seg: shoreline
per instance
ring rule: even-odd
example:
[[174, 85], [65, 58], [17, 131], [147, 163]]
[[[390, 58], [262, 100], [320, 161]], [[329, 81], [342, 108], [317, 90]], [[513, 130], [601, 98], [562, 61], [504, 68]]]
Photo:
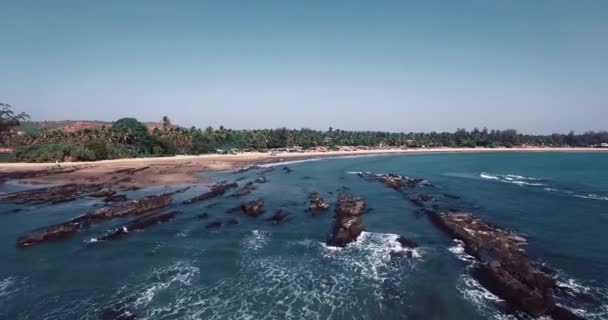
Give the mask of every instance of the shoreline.
[[65, 184], [69, 183], [86, 184], [97, 184], [101, 183], [114, 185], [118, 187], [141, 187], [190, 183], [206, 183], [210, 180], [200, 176], [201, 173], [234, 170], [245, 166], [259, 164], [280, 163], [286, 161], [329, 158], [337, 158], [351, 156], [364, 156], [410, 154], [453, 153], [542, 152], [608, 152], [608, 149], [588, 148], [536, 148], [437, 148], [415, 149], [377, 149], [350, 151], [307, 152], [299, 153], [284, 153], [273, 155], [269, 153], [252, 152], [233, 155], [223, 155], [213, 154], [181, 156], [119, 159], [90, 162], [79, 162], [61, 163], [58, 169], [54, 163], [0, 163], [0, 181], [15, 180], [28, 183], [52, 183]]

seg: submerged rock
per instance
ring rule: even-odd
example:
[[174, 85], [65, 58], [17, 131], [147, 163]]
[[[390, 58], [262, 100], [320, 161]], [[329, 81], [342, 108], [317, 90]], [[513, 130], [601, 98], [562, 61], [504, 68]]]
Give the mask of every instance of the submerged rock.
[[103, 201], [107, 203], [114, 202], [120, 202], [127, 201], [128, 199], [126, 195], [122, 194], [117, 194], [119, 195], [113, 195], [106, 197]]
[[214, 221], [207, 224], [206, 227], [208, 229], [213, 229], [220, 228], [222, 226], [222, 222], [218, 220], [219, 221]]
[[155, 215], [149, 215], [138, 218], [130, 222], [126, 225], [119, 228], [107, 235], [101, 238], [100, 240], [113, 240], [134, 230], [141, 230], [149, 227], [154, 225], [164, 223], [174, 219], [177, 213], [176, 211], [173, 211], [165, 214]]
[[209, 218], [209, 214], [205, 212], [203, 213], [199, 215], [198, 214], [198, 218], [202, 220], [207, 219]]
[[244, 213], [248, 215], [256, 217], [260, 215], [261, 215], [264, 204], [264, 200], [262, 199], [258, 199], [256, 200], [250, 201], [242, 205], [241, 208]]
[[378, 180], [384, 184], [394, 189], [400, 189], [406, 187], [410, 188], [416, 186], [424, 180], [420, 179], [414, 179], [404, 176], [397, 175], [393, 174], [387, 174], [378, 176]]
[[281, 224], [287, 220], [285, 219], [289, 216], [282, 210], [277, 210], [273, 215], [273, 216], [265, 220], [273, 224]]
[[553, 292], [557, 289], [556, 282], [552, 276], [534, 267], [525, 252], [526, 239], [516, 234], [485, 223], [468, 213], [427, 211], [430, 219], [433, 223], [453, 238], [463, 241], [466, 253], [476, 258], [479, 263], [475, 267], [473, 275], [480, 283], [490, 291], [506, 301], [511, 308], [522, 311], [534, 317], [545, 316], [551, 316], [554, 320], [583, 319], [555, 303]]
[[285, 173], [292, 173], [293, 171], [293, 170], [286, 166], [285, 166], [281, 169], [283, 169]]
[[196, 202], [210, 199], [224, 194], [227, 190], [238, 187], [238, 184], [233, 182], [234, 183], [221, 183], [211, 186], [209, 191], [204, 193], [200, 195], [184, 201], [183, 204], [191, 204]]
[[65, 185], [28, 190], [2, 195], [0, 196], [0, 200], [5, 200], [21, 204], [36, 204], [55, 203], [68, 202], [90, 195], [99, 195], [100, 191], [108, 192], [102, 184], [67, 184]]
[[221, 220], [216, 220], [206, 225], [205, 228], [210, 229], [217, 229], [223, 226], [237, 225], [239, 223], [238, 220], [237, 220], [233, 218], [230, 218], [223, 221]]
[[313, 192], [310, 196], [310, 201], [309, 210], [314, 214], [319, 213], [328, 209], [330, 205], [316, 192]]
[[403, 236], [399, 236], [396, 240], [400, 243], [403, 248], [412, 249], [414, 249], [418, 247], [418, 244], [414, 241]]
[[155, 210], [161, 209], [170, 205], [171, 201], [171, 196], [167, 194], [148, 196], [140, 199], [124, 202], [108, 207], [100, 208], [81, 216], [75, 218], [63, 223], [55, 225], [21, 236], [17, 241], [17, 246], [22, 247], [26, 247], [40, 243], [68, 238], [75, 234], [80, 229], [85, 228], [94, 223], [128, 215], [140, 215]]
[[414, 195], [409, 197], [409, 200], [415, 205], [419, 207], [424, 207], [425, 203], [430, 201], [434, 198], [430, 195], [424, 194], [420, 194], [418, 195]]
[[253, 182], [248, 182], [247, 184], [240, 189], [234, 192], [231, 196], [234, 197], [240, 197], [249, 194], [254, 190], [255, 190], [255, 187]]
[[262, 176], [258, 176], [255, 181], [257, 183], [261, 183], [259, 184], [266, 183], [267, 181], [266, 177]]
[[363, 199], [344, 194], [340, 194], [338, 197], [337, 202], [336, 214], [332, 232], [326, 244], [330, 246], [344, 247], [348, 244], [356, 240], [358, 237], [365, 229], [360, 217], [367, 205]]

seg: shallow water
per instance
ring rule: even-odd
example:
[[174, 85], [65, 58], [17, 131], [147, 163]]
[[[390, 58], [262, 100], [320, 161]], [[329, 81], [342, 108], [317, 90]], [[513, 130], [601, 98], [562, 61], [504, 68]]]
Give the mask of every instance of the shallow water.
[[[20, 206], [2, 202], [0, 212], [0, 319], [99, 319], [106, 306], [120, 307], [140, 319], [508, 319], [502, 301], [477, 284], [468, 274], [472, 262], [453, 241], [433, 227], [401, 194], [378, 183], [365, 181], [352, 172], [394, 173], [426, 179], [436, 187], [420, 187], [414, 191], [435, 194], [437, 206], [469, 211], [493, 223], [523, 233], [529, 240], [528, 254], [536, 261], [556, 270], [558, 279], [563, 284], [595, 295], [597, 301], [583, 304], [565, 300], [559, 303], [579, 309], [588, 319], [608, 319], [608, 153], [486, 153], [480, 154], [421, 154], [329, 159], [288, 164], [294, 172], [286, 173], [278, 166], [252, 194], [239, 199], [225, 197], [188, 205], [178, 204], [208, 188], [202, 184], [174, 197], [173, 209], [180, 212], [175, 220], [134, 233], [115, 241], [91, 241], [128, 220], [118, 220], [94, 226], [65, 241], [45, 244], [26, 249], [15, 248], [15, 239], [23, 233], [82, 214], [101, 204], [95, 198], [49, 206]], [[312, 217], [306, 210], [309, 193], [315, 191], [333, 202], [340, 191], [366, 198], [370, 209], [362, 217], [367, 230], [356, 243], [340, 251], [323, 245], [332, 225], [331, 212]], [[243, 201], [258, 198], [266, 199], [265, 214], [257, 219], [225, 211]], [[402, 253], [395, 239], [399, 235], [407, 236], [421, 245], [411, 259]], [[218, 180], [253, 179], [260, 173], [256, 170], [240, 174], [225, 172], [204, 175]], [[240, 224], [213, 230], [204, 229], [207, 222], [236, 216]], [[280, 226], [272, 225], [264, 220], [280, 207], [289, 213], [289, 220]], [[177, 189], [183, 186], [149, 188], [129, 194], [130, 198]], [[196, 218], [202, 211], [211, 215], [208, 221]]]

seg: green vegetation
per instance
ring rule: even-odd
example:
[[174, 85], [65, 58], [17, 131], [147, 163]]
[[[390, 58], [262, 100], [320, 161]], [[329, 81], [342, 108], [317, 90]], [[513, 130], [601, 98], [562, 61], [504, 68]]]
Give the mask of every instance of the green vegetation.
[[331, 149], [338, 146], [381, 147], [515, 147], [524, 145], [561, 147], [565, 146], [582, 147], [608, 142], [608, 132], [590, 132], [583, 134], [523, 135], [514, 130], [502, 130], [475, 129], [471, 131], [460, 129], [453, 133], [444, 132], [416, 133], [396, 133], [373, 131], [347, 131], [330, 128], [326, 131], [306, 129], [295, 130], [286, 128], [254, 130], [231, 130], [220, 126], [217, 130], [210, 127], [203, 130], [193, 127], [189, 129], [173, 126], [167, 116], [162, 118], [162, 127], [149, 131], [146, 126], [133, 118], [122, 118], [107, 126], [70, 132], [48, 129], [14, 136], [9, 145], [17, 148], [13, 157], [19, 161], [38, 162], [99, 160], [148, 156], [167, 156], [179, 154], [201, 154], [236, 148], [242, 150], [263, 150], [299, 146], [303, 148], [324, 147]]
[[0, 145], [4, 145], [9, 144], [12, 137], [14, 136], [15, 132], [14, 128], [19, 126], [21, 122], [29, 118], [29, 116], [25, 113], [15, 114], [13, 110], [11, 105], [4, 103], [0, 103]]
[[33, 144], [33, 145], [18, 147], [13, 154], [16, 160], [24, 162], [53, 162], [57, 160], [62, 161], [92, 161], [96, 160], [95, 154], [94, 152], [79, 145], [73, 144]]

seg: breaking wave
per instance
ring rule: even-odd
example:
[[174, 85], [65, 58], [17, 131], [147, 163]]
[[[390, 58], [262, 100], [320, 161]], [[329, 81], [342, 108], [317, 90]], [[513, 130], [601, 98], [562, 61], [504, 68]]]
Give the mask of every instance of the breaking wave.
[[559, 193], [578, 198], [595, 200], [608, 201], [608, 196], [596, 194], [596, 193], [581, 194], [549, 184], [549, 182], [543, 179], [518, 175], [506, 174], [508, 175], [492, 174], [484, 172], [480, 174], [481, 179], [497, 181], [504, 183], [514, 184], [520, 186], [524, 186], [537, 188], [541, 188], [545, 191], [555, 193]]
[[509, 174], [505, 175], [493, 174], [483, 172], [479, 175], [483, 179], [501, 181], [499, 182], [515, 184], [522, 186], [546, 186], [544, 180], [536, 178], [531, 177], [527, 177], [519, 175], [515, 175]]

